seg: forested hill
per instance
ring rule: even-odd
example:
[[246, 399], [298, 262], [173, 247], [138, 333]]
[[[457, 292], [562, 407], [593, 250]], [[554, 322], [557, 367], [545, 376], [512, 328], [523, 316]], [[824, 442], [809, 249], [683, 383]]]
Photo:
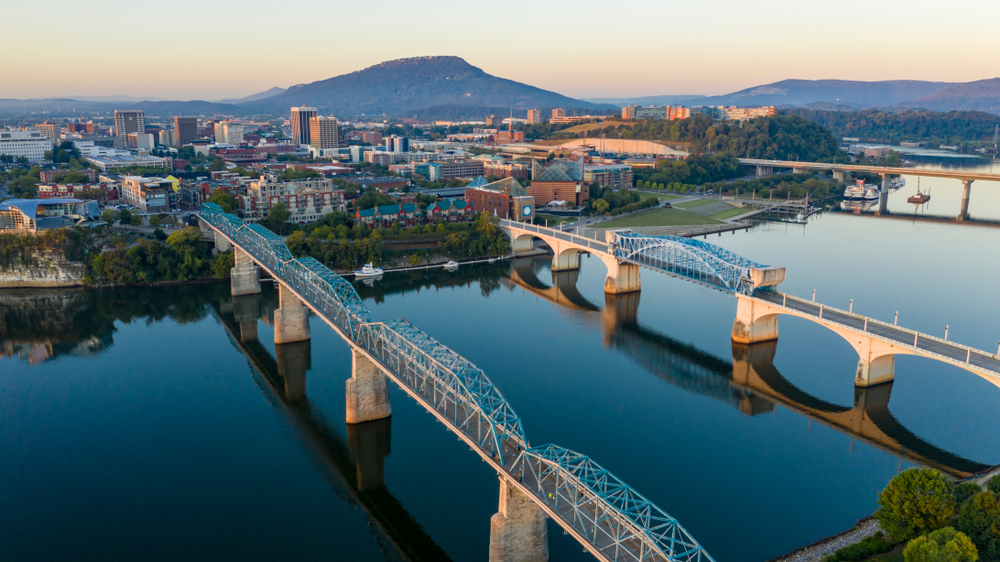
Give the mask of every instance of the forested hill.
[[889, 112], [873, 109], [850, 112], [801, 109], [791, 109], [796, 113], [831, 130], [838, 137], [855, 137], [874, 142], [897, 143], [901, 141], [927, 141], [938, 144], [959, 145], [971, 141], [991, 141], [1000, 120], [1000, 116], [976, 111], [959, 111], [937, 112], [918, 110], [909, 110], [902, 112]]
[[[706, 116], [698, 115], [686, 119], [676, 120], [653, 120], [629, 123], [608, 121], [608, 126], [587, 132], [589, 137], [599, 137], [603, 133], [608, 138], [620, 138], [645, 140], [688, 143], [688, 151], [697, 154], [715, 153], [742, 157], [787, 160], [818, 161], [832, 162], [836, 156], [846, 157], [839, 150], [839, 140], [827, 129], [818, 123], [805, 119], [798, 115], [779, 115], [740, 122], [731, 121], [717, 122]], [[567, 136], [563, 131], [552, 136], [559, 138]]]

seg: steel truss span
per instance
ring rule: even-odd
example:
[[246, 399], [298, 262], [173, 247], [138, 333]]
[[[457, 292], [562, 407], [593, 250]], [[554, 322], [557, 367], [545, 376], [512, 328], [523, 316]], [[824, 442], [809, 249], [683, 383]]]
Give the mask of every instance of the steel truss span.
[[465, 437], [498, 472], [518, 483], [531, 499], [554, 515], [559, 524], [587, 543], [606, 560], [714, 561], [675, 520], [587, 457], [552, 445], [531, 449], [520, 418], [483, 371], [407, 321], [372, 322], [370, 313], [351, 284], [313, 258], [294, 259], [282, 238], [257, 224], [246, 224], [214, 203], [203, 203], [200, 209], [200, 218], [231, 241], [300, 296], [356, 347], [370, 355], [403, 389], [446, 424], [451, 431]]
[[513, 473], [547, 505], [572, 524], [572, 528], [609, 559], [619, 561], [652, 561], [715, 562], [712, 558], [676, 520], [587, 456], [548, 443], [523, 452], [512, 468]]
[[645, 236], [627, 230], [614, 232], [614, 254], [616, 258], [704, 284], [726, 292], [750, 295], [755, 291], [750, 270], [768, 267], [749, 260], [722, 248], [706, 242], [675, 236]]

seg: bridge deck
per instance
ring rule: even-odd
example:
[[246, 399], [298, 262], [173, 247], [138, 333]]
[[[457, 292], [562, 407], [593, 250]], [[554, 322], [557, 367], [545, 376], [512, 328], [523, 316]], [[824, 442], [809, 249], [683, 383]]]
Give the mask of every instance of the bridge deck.
[[903, 175], [946, 178], [964, 180], [1000, 181], [1000, 174], [954, 170], [872, 166], [810, 162], [786, 161], [740, 158], [740, 162], [744, 165], [768, 166], [776, 168], [783, 168], [825, 170], [852, 172], [856, 171], [880, 174]]
[[995, 355], [966, 346], [860, 315], [782, 293], [757, 291], [752, 297], [765, 302], [773, 306], [786, 308], [811, 317], [823, 323], [838, 324], [852, 330], [882, 339], [898, 346], [911, 349], [918, 355], [934, 356], [967, 369], [977, 371], [1000, 383], [1000, 359]]

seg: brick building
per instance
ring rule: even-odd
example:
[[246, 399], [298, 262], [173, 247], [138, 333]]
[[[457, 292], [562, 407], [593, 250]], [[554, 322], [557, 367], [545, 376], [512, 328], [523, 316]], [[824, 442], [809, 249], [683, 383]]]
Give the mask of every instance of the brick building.
[[583, 159], [576, 161], [559, 159], [552, 162], [548, 167], [544, 167], [535, 160], [532, 164], [532, 183], [527, 189], [527, 193], [535, 198], [535, 203], [541, 207], [552, 201], [566, 201], [572, 206], [581, 207], [589, 198], [589, 190], [584, 184], [584, 164]]
[[[40, 173], [40, 183], [48, 184], [56, 182], [58, 177], [61, 177], [75, 170], [42, 170]], [[88, 183], [94, 183], [98, 182], [98, 178], [99, 172], [96, 170], [87, 168], [89, 169], [77, 170], [75, 171], [86, 176]]]
[[272, 207], [281, 201], [291, 214], [290, 222], [305, 224], [313, 222], [332, 212], [346, 210], [345, 191], [336, 188], [332, 181], [327, 179], [310, 179], [279, 182], [273, 174], [269, 174], [256, 181], [250, 183], [245, 194], [238, 197], [243, 217], [252, 221], [266, 218]]
[[355, 213], [355, 220], [363, 222], [373, 228], [388, 227], [394, 223], [398, 223], [402, 227], [414, 226], [418, 217], [418, 207], [413, 204], [393, 204], [368, 209], [358, 210]]
[[533, 216], [535, 200], [521, 184], [515, 178], [506, 178], [495, 182], [483, 185], [483, 182], [474, 182], [465, 188], [465, 202], [472, 207], [473, 215], [484, 212], [506, 219], [517, 220], [530, 220]]

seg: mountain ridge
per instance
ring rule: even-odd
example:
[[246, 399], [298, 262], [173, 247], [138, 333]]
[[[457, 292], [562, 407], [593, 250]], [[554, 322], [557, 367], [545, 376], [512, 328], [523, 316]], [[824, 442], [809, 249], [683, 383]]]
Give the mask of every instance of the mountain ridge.
[[282, 94], [242, 105], [256, 111], [286, 112], [290, 107], [303, 105], [316, 107], [321, 112], [345, 117], [382, 115], [395, 116], [423, 108], [453, 105], [483, 107], [496, 107], [518, 110], [570, 107], [593, 111], [602, 111], [614, 109], [612, 105], [591, 103], [511, 80], [494, 76], [456, 56], [425, 56], [386, 61], [360, 70], [307, 84], [294, 85]]

